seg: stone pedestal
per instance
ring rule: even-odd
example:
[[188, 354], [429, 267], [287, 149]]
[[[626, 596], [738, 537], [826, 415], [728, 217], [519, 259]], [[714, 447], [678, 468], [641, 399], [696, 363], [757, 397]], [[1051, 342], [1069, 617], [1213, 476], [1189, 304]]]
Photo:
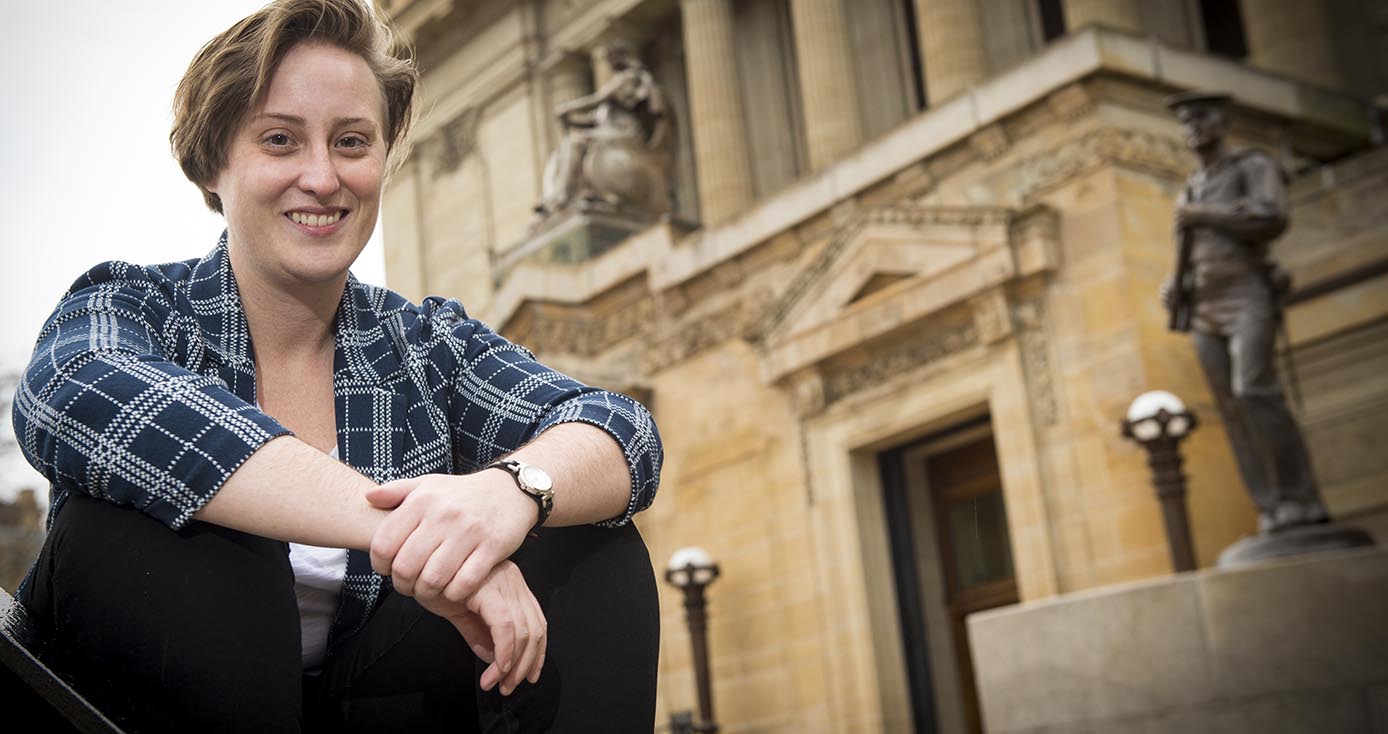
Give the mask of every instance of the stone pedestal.
[[1261, 533], [1243, 538], [1227, 548], [1220, 554], [1217, 565], [1223, 569], [1239, 568], [1270, 560], [1314, 553], [1370, 546], [1374, 544], [1372, 537], [1367, 533], [1356, 528], [1341, 526], [1331, 523], [1291, 527], [1273, 532]]
[[1065, 732], [1388, 732], [1388, 549], [1378, 547], [1312, 555], [1230, 570], [1206, 570], [1094, 590], [976, 614], [967, 620], [986, 732], [1061, 734]]
[[630, 217], [595, 211], [570, 210], [555, 215], [538, 223], [522, 242], [496, 258], [493, 269], [498, 279], [502, 279], [522, 261], [534, 261], [559, 264], [574, 264], [595, 258], [628, 238], [652, 225], [655, 220]]

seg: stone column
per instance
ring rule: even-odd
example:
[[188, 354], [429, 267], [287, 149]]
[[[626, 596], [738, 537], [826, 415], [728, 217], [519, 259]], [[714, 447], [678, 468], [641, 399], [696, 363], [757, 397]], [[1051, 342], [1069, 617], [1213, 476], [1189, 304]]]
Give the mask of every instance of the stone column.
[[[1138, 0], [1064, 0], [1063, 5], [1067, 31], [1074, 31], [1091, 24], [1097, 24], [1116, 29], [1140, 33], [1142, 29], [1141, 18]], [[1271, 0], [1276, 3], [1281, 0]]]
[[1240, 0], [1251, 64], [1278, 73], [1325, 86], [1341, 88], [1343, 81], [1335, 63], [1329, 25], [1323, 1], [1287, 2], [1283, 0]]
[[915, 0], [927, 101], [932, 105], [952, 97], [986, 76], [986, 60], [975, 0]]
[[702, 219], [707, 226], [722, 223], [749, 205], [753, 197], [747, 146], [734, 52], [731, 0], [681, 0], [689, 105]]
[[791, 0], [790, 5], [797, 55], [798, 74], [804, 115], [809, 162], [812, 170], [820, 169], [857, 147], [861, 140], [858, 104], [855, 90], [850, 41], [847, 31], [843, 0]]

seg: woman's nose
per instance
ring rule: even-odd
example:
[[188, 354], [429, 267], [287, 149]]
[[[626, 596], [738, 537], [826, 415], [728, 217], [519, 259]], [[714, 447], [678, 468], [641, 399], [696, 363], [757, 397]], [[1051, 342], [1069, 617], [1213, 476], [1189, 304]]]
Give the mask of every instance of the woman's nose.
[[298, 185], [300, 189], [321, 199], [328, 197], [335, 193], [341, 186], [339, 175], [331, 153], [326, 147], [315, 147], [306, 153], [302, 160], [303, 165], [299, 177]]

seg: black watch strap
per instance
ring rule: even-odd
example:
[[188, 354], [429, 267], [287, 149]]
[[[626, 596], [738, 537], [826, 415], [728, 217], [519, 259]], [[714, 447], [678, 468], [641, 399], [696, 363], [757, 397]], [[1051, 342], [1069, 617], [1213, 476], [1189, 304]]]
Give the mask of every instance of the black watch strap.
[[527, 485], [521, 474], [526, 465], [518, 461], [509, 459], [501, 459], [489, 464], [486, 468], [495, 468], [503, 470], [510, 474], [523, 494], [535, 501], [538, 509], [537, 521], [531, 529], [532, 533], [544, 524], [553, 509], [553, 496], [552, 491], [540, 491]]

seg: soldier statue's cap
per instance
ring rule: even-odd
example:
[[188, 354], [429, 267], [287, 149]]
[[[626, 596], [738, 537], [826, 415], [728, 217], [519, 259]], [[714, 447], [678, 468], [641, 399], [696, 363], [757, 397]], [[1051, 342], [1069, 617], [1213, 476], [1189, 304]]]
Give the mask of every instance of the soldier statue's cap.
[[1229, 105], [1232, 100], [1231, 95], [1220, 92], [1198, 91], [1193, 90], [1170, 95], [1164, 98], [1164, 104], [1173, 112], [1183, 107], [1190, 106], [1211, 106], [1224, 107]]

